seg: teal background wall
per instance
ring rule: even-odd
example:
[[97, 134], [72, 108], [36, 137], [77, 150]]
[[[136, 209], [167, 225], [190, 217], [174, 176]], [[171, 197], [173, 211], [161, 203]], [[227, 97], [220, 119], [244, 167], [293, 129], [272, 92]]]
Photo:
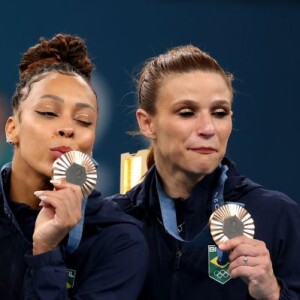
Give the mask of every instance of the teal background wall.
[[236, 94], [234, 102], [234, 131], [231, 138], [228, 154], [238, 165], [241, 172], [270, 188], [283, 191], [299, 202], [300, 200], [298, 189], [299, 149], [299, 123], [300, 101], [299, 97], [300, 77], [299, 73], [300, 61], [300, 1], [277, 0], [269, 1], [228, 1], [164, 0], [134, 0], [120, 1], [81, 0], [24, 1], [2, 0], [0, 4], [0, 159], [2, 164], [11, 158], [11, 148], [5, 144], [3, 125], [10, 112], [9, 102], [17, 82], [18, 72], [17, 66], [22, 53], [30, 46], [36, 43], [41, 36], [50, 37], [59, 32], [76, 34], [85, 38], [97, 69], [94, 83], [99, 94], [100, 110], [100, 120], [95, 155], [100, 165], [99, 170], [100, 181], [98, 186], [105, 196], [119, 191], [120, 153], [125, 152], [135, 152], [147, 145], [142, 138], [129, 136], [125, 131], [137, 129], [133, 110], [136, 103], [133, 76], [139, 68], [144, 60], [171, 47], [188, 43], [195, 44], [211, 54], [229, 71], [234, 74]]

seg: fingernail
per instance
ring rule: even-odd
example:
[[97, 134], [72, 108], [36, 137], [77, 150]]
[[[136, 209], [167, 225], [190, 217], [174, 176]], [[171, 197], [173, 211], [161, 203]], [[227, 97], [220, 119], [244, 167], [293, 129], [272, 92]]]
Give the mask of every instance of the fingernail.
[[42, 201], [40, 201], [39, 206], [43, 207], [44, 206], [44, 202]]
[[62, 181], [58, 179], [56, 180], [50, 180], [50, 183], [54, 185], [57, 184], [61, 184], [62, 182]]
[[34, 194], [35, 196], [39, 197], [45, 192], [43, 191], [35, 191]]

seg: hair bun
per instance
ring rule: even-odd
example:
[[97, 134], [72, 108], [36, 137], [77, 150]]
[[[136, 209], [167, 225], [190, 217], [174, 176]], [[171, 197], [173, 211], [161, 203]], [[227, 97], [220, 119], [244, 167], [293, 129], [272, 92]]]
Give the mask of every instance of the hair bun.
[[37, 71], [37, 69], [46, 68], [53, 65], [60, 64], [69, 64], [74, 70], [79, 72], [90, 80], [90, 75], [94, 67], [88, 54], [86, 45], [83, 39], [79, 37], [66, 34], [58, 34], [50, 39], [40, 38], [39, 43], [29, 48], [27, 52], [24, 53], [19, 66], [20, 76], [22, 80], [27, 76]]

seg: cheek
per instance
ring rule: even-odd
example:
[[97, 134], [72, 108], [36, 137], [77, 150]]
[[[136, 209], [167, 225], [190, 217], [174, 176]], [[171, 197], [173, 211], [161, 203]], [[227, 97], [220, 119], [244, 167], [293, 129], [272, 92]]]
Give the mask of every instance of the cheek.
[[30, 138], [30, 143], [36, 141], [40, 142], [39, 141], [49, 137], [49, 134], [47, 134], [51, 132], [47, 127], [47, 130], [41, 126], [38, 126], [38, 125], [31, 122], [24, 122], [20, 123], [19, 132], [19, 136], [21, 141], [23, 138], [24, 142], [27, 142]]
[[178, 138], [178, 140], [183, 138], [189, 136], [190, 133], [192, 133], [192, 126], [190, 126], [187, 122], [183, 123], [181, 123], [177, 121], [178, 122], [168, 122], [163, 126], [160, 127], [159, 131], [163, 133], [164, 135], [170, 139], [177, 140]]
[[229, 138], [231, 134], [232, 130], [232, 124], [233, 123], [229, 122], [225, 124], [220, 128], [219, 134], [220, 140], [226, 142]]
[[225, 152], [227, 147], [227, 146], [230, 136], [231, 131], [227, 130], [224, 132], [223, 133], [220, 139], [221, 148], [222, 147]]
[[82, 134], [82, 137], [79, 143], [79, 145], [82, 151], [85, 152], [91, 152], [92, 149], [94, 145], [95, 139], [95, 132], [92, 132], [88, 133]]
[[230, 126], [229, 124], [228, 128], [226, 132], [227, 140], [229, 139], [232, 131], [232, 124], [230, 121]]

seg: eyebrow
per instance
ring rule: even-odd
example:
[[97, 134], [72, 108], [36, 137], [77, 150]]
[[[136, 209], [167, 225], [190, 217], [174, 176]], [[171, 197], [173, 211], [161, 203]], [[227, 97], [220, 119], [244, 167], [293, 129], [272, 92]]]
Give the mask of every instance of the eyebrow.
[[89, 108], [93, 110], [94, 111], [95, 111], [94, 107], [91, 105], [87, 103], [83, 103], [79, 102], [75, 104], [76, 107], [83, 108]]
[[64, 99], [58, 96], [50, 94], [46, 94], [38, 98], [39, 99], [50, 98], [61, 103], [64, 103]]
[[[212, 100], [212, 104], [214, 105], [231, 104], [232, 101], [230, 99], [226, 100], [228, 99], [215, 99], [217, 100]], [[180, 103], [193, 105], [197, 104], [197, 101], [192, 100], [188, 99], [184, 99], [180, 101]]]
[[229, 104], [230, 106], [232, 104], [232, 100], [229, 99], [229, 101], [224, 99], [225, 100], [221, 99], [219, 100], [214, 100], [213, 103], [215, 105]]
[[197, 105], [196, 101], [191, 100], [187, 99], [182, 99], [173, 104], [176, 106], [187, 105], [191, 106], [196, 107]]
[[[50, 98], [60, 103], [64, 103], [65, 102], [64, 99], [58, 96], [50, 94], [45, 94], [38, 98], [39, 101], [39, 99]], [[94, 111], [95, 111], [94, 107], [91, 105], [87, 103], [79, 102], [78, 101], [75, 105], [76, 107], [83, 108], [89, 108], [93, 110]]]
[[[194, 100], [187, 99], [183, 99], [179, 101], [175, 104], [178, 105], [182, 105], [180, 104], [188, 105], [197, 106], [198, 104], [198, 102]], [[223, 99], [217, 99], [212, 101], [212, 105], [216, 105], [229, 104], [229, 105], [231, 104], [231, 100], [227, 101], [229, 100]]]

